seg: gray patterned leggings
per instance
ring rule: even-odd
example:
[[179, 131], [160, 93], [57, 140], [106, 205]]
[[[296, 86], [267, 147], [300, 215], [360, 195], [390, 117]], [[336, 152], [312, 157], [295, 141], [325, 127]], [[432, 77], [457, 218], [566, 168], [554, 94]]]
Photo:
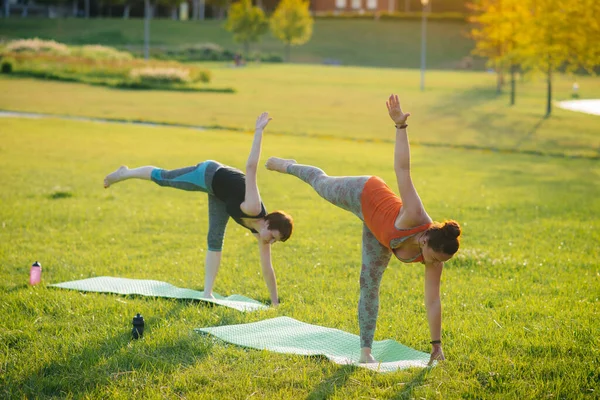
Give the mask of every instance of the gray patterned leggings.
[[[358, 307], [358, 316], [360, 332], [361, 347], [371, 348], [375, 331], [379, 307], [379, 289], [382, 277], [391, 257], [391, 251], [379, 242], [363, 221], [362, 245], [362, 264], [360, 276], [360, 297]], [[363, 216], [361, 208], [361, 194], [365, 184], [371, 176], [331, 177], [326, 175], [324, 171], [316, 167], [294, 164], [287, 167], [288, 174], [294, 175], [312, 186], [320, 196], [331, 203], [352, 213], [362, 220]]]

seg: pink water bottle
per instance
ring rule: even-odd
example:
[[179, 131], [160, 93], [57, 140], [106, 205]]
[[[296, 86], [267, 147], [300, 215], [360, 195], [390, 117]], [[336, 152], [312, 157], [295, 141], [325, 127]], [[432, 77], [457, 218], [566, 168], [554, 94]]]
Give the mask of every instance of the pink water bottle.
[[41, 264], [37, 261], [33, 263], [30, 269], [30, 285], [35, 285], [40, 283], [41, 279], [41, 272], [42, 268]]

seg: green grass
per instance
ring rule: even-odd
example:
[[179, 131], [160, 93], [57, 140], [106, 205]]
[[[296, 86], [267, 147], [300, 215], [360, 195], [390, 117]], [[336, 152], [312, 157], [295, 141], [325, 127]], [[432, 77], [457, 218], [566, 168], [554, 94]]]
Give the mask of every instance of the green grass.
[[[420, 20], [383, 21], [363, 20], [316, 20], [312, 39], [307, 44], [292, 49], [291, 61], [298, 63], [322, 63], [328, 60], [335, 60], [346, 65], [411, 68], [420, 68]], [[0, 23], [0, 38], [31, 38], [36, 37], [55, 40], [69, 44], [99, 44], [139, 50], [143, 47], [143, 19], [124, 20], [120, 19], [31, 19], [11, 18]], [[233, 42], [232, 35], [223, 28], [224, 21], [212, 20], [200, 22], [183, 22], [167, 20], [153, 20], [151, 24], [151, 46], [174, 47], [185, 45], [211, 42], [222, 46], [227, 49], [241, 51], [243, 47]], [[455, 69], [464, 56], [468, 56], [474, 45], [466, 35], [468, 28], [464, 22], [431, 20], [428, 24], [428, 67], [439, 69]], [[270, 34], [264, 36], [261, 43], [252, 46], [252, 50], [283, 55], [285, 46]], [[481, 69], [483, 64], [479, 59], [474, 67]]]
[[[82, 293], [48, 288], [46, 284], [103, 275], [163, 280], [181, 287], [203, 288], [203, 255], [207, 225], [207, 203], [204, 195], [161, 188], [149, 182], [127, 181], [103, 190], [102, 177], [121, 163], [175, 168], [211, 158], [242, 168], [252, 137], [241, 132], [143, 127], [55, 120], [0, 119], [0, 167], [4, 173], [0, 202], [0, 292], [0, 392], [4, 398], [42, 397], [77, 398], [330, 398], [492, 398], [496, 399], [595, 398], [600, 389], [599, 296], [600, 168], [598, 161], [423, 147], [413, 147], [413, 177], [428, 212], [436, 219], [455, 218], [465, 227], [461, 251], [445, 268], [442, 287], [446, 362], [437, 368], [382, 374], [332, 364], [326, 360], [241, 349], [191, 332], [196, 327], [248, 322], [284, 315], [308, 322], [358, 333], [356, 310], [360, 264], [360, 223], [355, 217], [326, 203], [300, 180], [260, 169], [261, 193], [268, 209], [284, 208], [296, 218], [296, 232], [289, 242], [275, 245], [272, 253], [283, 304], [277, 309], [249, 314], [193, 302]], [[318, 164], [332, 175], [374, 173], [393, 183], [392, 145], [295, 136], [266, 135], [263, 155], [295, 156], [301, 162]], [[429, 336], [423, 304], [423, 266], [392, 261], [383, 281], [377, 340], [390, 338], [427, 352]], [[233, 222], [228, 226], [223, 263], [215, 289], [223, 294], [239, 293], [265, 301], [268, 296], [261, 278], [255, 241]], [[131, 317], [138, 311], [147, 318], [144, 340], [130, 342]], [[28, 265], [37, 259], [43, 264], [43, 285], [28, 287]]]
[[[418, 71], [406, 70], [298, 65], [257, 65], [236, 69], [216, 63], [203, 65], [210, 69], [215, 87], [235, 87], [237, 93], [181, 93], [162, 91], [126, 91], [77, 84], [0, 78], [0, 109], [159, 122], [237, 129], [251, 129], [257, 114], [269, 110], [275, 118], [270, 129], [275, 133], [300, 136], [339, 137], [376, 141], [392, 141], [394, 132], [383, 102], [392, 91], [400, 94], [404, 109], [412, 113], [409, 123], [413, 143], [433, 146], [486, 148], [497, 151], [531, 152], [596, 158], [600, 156], [600, 136], [598, 132], [598, 117], [555, 108], [551, 118], [545, 118], [545, 82], [533, 76], [517, 85], [517, 105], [510, 107], [507, 94], [496, 96], [494, 76], [486, 73], [431, 71], [426, 74], [426, 92], [419, 91], [420, 76]], [[588, 77], [579, 79], [582, 98], [600, 98], [600, 79]], [[554, 83], [554, 100], [570, 99], [572, 78], [558, 76]]]

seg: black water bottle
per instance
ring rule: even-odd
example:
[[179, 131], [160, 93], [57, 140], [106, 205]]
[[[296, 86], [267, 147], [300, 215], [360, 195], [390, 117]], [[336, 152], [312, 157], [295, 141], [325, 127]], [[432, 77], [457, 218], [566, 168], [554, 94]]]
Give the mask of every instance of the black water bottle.
[[132, 325], [133, 323], [132, 333], [133, 339], [137, 339], [143, 337], [144, 327], [144, 321], [143, 316], [139, 313], [137, 313], [137, 315], [133, 317]]

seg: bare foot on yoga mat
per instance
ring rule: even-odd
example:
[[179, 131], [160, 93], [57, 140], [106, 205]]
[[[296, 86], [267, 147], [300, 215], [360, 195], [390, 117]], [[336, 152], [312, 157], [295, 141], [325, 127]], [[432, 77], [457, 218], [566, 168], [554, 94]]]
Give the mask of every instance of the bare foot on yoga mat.
[[120, 168], [106, 176], [104, 180], [104, 188], [108, 188], [110, 185], [118, 182], [124, 179], [124, 174], [129, 170], [127, 166], [121, 166]]
[[266, 161], [265, 167], [269, 170], [275, 171], [283, 173], [287, 173], [287, 167], [290, 165], [297, 164], [296, 160], [290, 159], [284, 159], [275, 157], [271, 157]]
[[216, 300], [216, 299], [213, 294], [204, 294], [203, 297], [204, 299], [215, 300]]
[[371, 351], [369, 348], [361, 348], [361, 354], [359, 358], [359, 363], [378, 363], [378, 361], [372, 356]]

